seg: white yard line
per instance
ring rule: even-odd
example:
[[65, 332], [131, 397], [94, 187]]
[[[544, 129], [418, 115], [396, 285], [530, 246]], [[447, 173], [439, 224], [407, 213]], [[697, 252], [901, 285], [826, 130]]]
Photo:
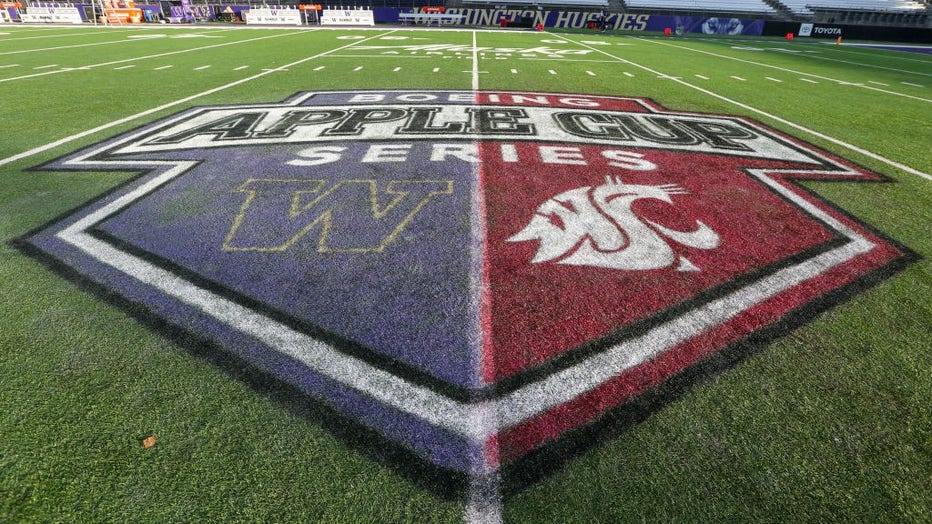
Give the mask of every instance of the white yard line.
[[479, 88], [479, 63], [478, 50], [476, 38], [476, 31], [472, 31], [472, 71], [471, 88], [473, 92], [477, 92]]
[[[799, 71], [770, 64], [762, 63], [727, 55], [696, 49], [686, 46], [673, 44], [640, 37], [628, 37], [648, 43], [670, 47], [677, 49], [685, 50], [725, 59], [778, 70], [785, 72], [837, 83], [842, 84], [848, 84], [850, 83], [837, 79], [806, 72]], [[863, 85], [849, 84], [861, 88], [906, 98], [932, 103], [932, 99], [923, 98], [893, 91], [881, 89]]]
[[[117, 126], [124, 124], [197, 99], [258, 79], [272, 73], [264, 71], [248, 77], [232, 82], [161, 105], [87, 130], [5, 158], [0, 159], [1, 166], [42, 153], [60, 146]], [[282, 67], [292, 67], [313, 60], [367, 41], [391, 34], [398, 30], [391, 30], [365, 39], [354, 41], [344, 46], [295, 61]]]
[[[819, 138], [878, 161], [905, 172], [915, 175], [932, 182], [932, 175], [851, 144], [754, 107], [693, 84], [681, 79], [674, 79], [677, 83], [733, 105]], [[647, 66], [639, 64], [611, 54], [603, 50], [577, 42], [574, 43], [611, 57], [622, 63], [627, 64], [658, 75], [663, 74], [658, 71]]]
[[227, 42], [194, 48], [137, 57], [82, 66], [77, 68], [64, 68], [56, 70], [10, 78], [0, 79], [0, 83], [37, 77], [73, 71], [77, 69], [87, 69], [99, 67], [103, 67], [141, 60], [163, 57], [221, 47], [251, 42], [268, 39], [300, 34], [304, 31], [295, 31], [293, 32], [264, 36], [230, 42]]
[[[501, 481], [497, 466], [498, 448], [489, 450], [487, 446], [495, 446], [496, 438], [485, 437], [478, 443], [482, 449], [478, 456], [478, 462], [468, 474], [467, 498], [463, 517], [465, 524], [502, 524], [502, 512]], [[484, 372], [483, 368], [485, 341], [489, 334], [483, 324], [483, 310], [486, 306], [485, 297], [487, 286], [484, 259], [486, 236], [484, 221], [486, 212], [483, 191], [474, 191], [471, 204], [471, 215], [473, 238], [471, 244], [471, 279], [473, 280], [471, 302], [475, 324], [473, 328], [477, 334], [474, 338], [473, 350], [477, 383], [484, 383]], [[473, 404], [470, 408], [470, 426], [480, 429], [479, 434], [493, 436], [498, 434], [497, 400], [493, 400]], [[471, 88], [474, 94], [479, 91], [479, 59], [476, 32], [472, 32], [472, 67]], [[478, 183], [481, 187], [482, 165], [476, 164]], [[489, 457], [494, 456], [495, 463], [489, 464]]]

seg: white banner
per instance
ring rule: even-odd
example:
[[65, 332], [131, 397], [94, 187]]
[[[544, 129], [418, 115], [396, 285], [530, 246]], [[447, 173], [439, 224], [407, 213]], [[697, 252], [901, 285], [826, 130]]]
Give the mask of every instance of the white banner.
[[349, 25], [374, 26], [374, 14], [372, 10], [338, 10], [326, 9], [322, 11], [321, 21], [321, 25]]
[[27, 13], [21, 13], [21, 20], [25, 23], [59, 23], [82, 24], [83, 21], [77, 8], [73, 7], [34, 7], [30, 6]]
[[302, 25], [302, 18], [299, 9], [287, 8], [276, 9], [268, 8], [253, 8], [244, 12], [246, 24], [285, 25]]

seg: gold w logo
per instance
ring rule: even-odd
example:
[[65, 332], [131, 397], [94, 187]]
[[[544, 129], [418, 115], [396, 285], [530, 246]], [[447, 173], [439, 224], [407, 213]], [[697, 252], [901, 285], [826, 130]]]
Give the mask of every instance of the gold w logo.
[[317, 231], [317, 252], [382, 252], [401, 234], [415, 216], [433, 199], [439, 195], [450, 195], [453, 191], [453, 180], [397, 180], [389, 182], [380, 190], [377, 180], [342, 180], [331, 185], [328, 180], [249, 179], [234, 190], [246, 194], [246, 198], [234, 220], [222, 247], [224, 251], [282, 252], [289, 249], [312, 231]]

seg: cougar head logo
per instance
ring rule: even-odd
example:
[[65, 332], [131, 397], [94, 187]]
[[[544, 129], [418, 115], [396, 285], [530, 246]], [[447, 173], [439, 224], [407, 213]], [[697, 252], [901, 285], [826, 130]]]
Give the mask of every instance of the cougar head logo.
[[[673, 265], [677, 258], [669, 242], [673, 241], [692, 248], [713, 249], [719, 246], [720, 240], [718, 234], [701, 221], [696, 221], [696, 230], [685, 232], [671, 229], [645, 218], [638, 217], [632, 209], [633, 202], [642, 199], [654, 199], [673, 205], [672, 196], [689, 194], [685, 189], [675, 184], [649, 185], [625, 184], [618, 178], [606, 178], [605, 183], [594, 188], [587, 186], [560, 193], [540, 205], [527, 226], [506, 241], [513, 242], [539, 240], [539, 247], [531, 263], [555, 262], [561, 264], [599, 267], [626, 270], [645, 270], [665, 268]], [[699, 271], [698, 267], [680, 255], [677, 271]]]

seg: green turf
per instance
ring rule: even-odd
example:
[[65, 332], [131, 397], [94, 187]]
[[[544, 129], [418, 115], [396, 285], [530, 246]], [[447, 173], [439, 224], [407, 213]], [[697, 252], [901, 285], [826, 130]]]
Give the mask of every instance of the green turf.
[[[439, 498], [390, 467], [336, 439], [314, 415], [195, 356], [13, 249], [7, 242], [115, 186], [130, 175], [115, 173], [43, 173], [27, 168], [194, 105], [280, 101], [298, 91], [363, 88], [470, 89], [473, 53], [377, 55], [378, 51], [353, 49], [361, 45], [453, 44], [497, 48], [549, 47], [592, 50], [579, 61], [529, 59], [519, 54], [479, 53], [480, 88], [650, 97], [669, 109], [746, 115], [894, 179], [895, 184], [807, 183], [808, 188], [920, 254], [925, 259], [774, 343], [739, 366], [696, 387], [649, 419], [569, 462], [565, 468], [504, 502], [508, 522], [727, 521], [932, 521], [932, 249], [932, 182], [770, 117], [766, 113], [926, 173], [932, 172], [932, 56], [795, 41], [659, 38], [617, 34], [378, 30], [354, 31], [171, 29], [36, 28], [0, 26], [0, 65], [19, 64], [0, 70], [0, 160], [162, 106], [168, 106], [0, 167], [0, 491], [0, 522], [186, 521], [460, 522], [463, 504]], [[145, 450], [140, 440], [154, 433], [157, 445]], [[255, 75], [250, 81], [205, 93]]]

